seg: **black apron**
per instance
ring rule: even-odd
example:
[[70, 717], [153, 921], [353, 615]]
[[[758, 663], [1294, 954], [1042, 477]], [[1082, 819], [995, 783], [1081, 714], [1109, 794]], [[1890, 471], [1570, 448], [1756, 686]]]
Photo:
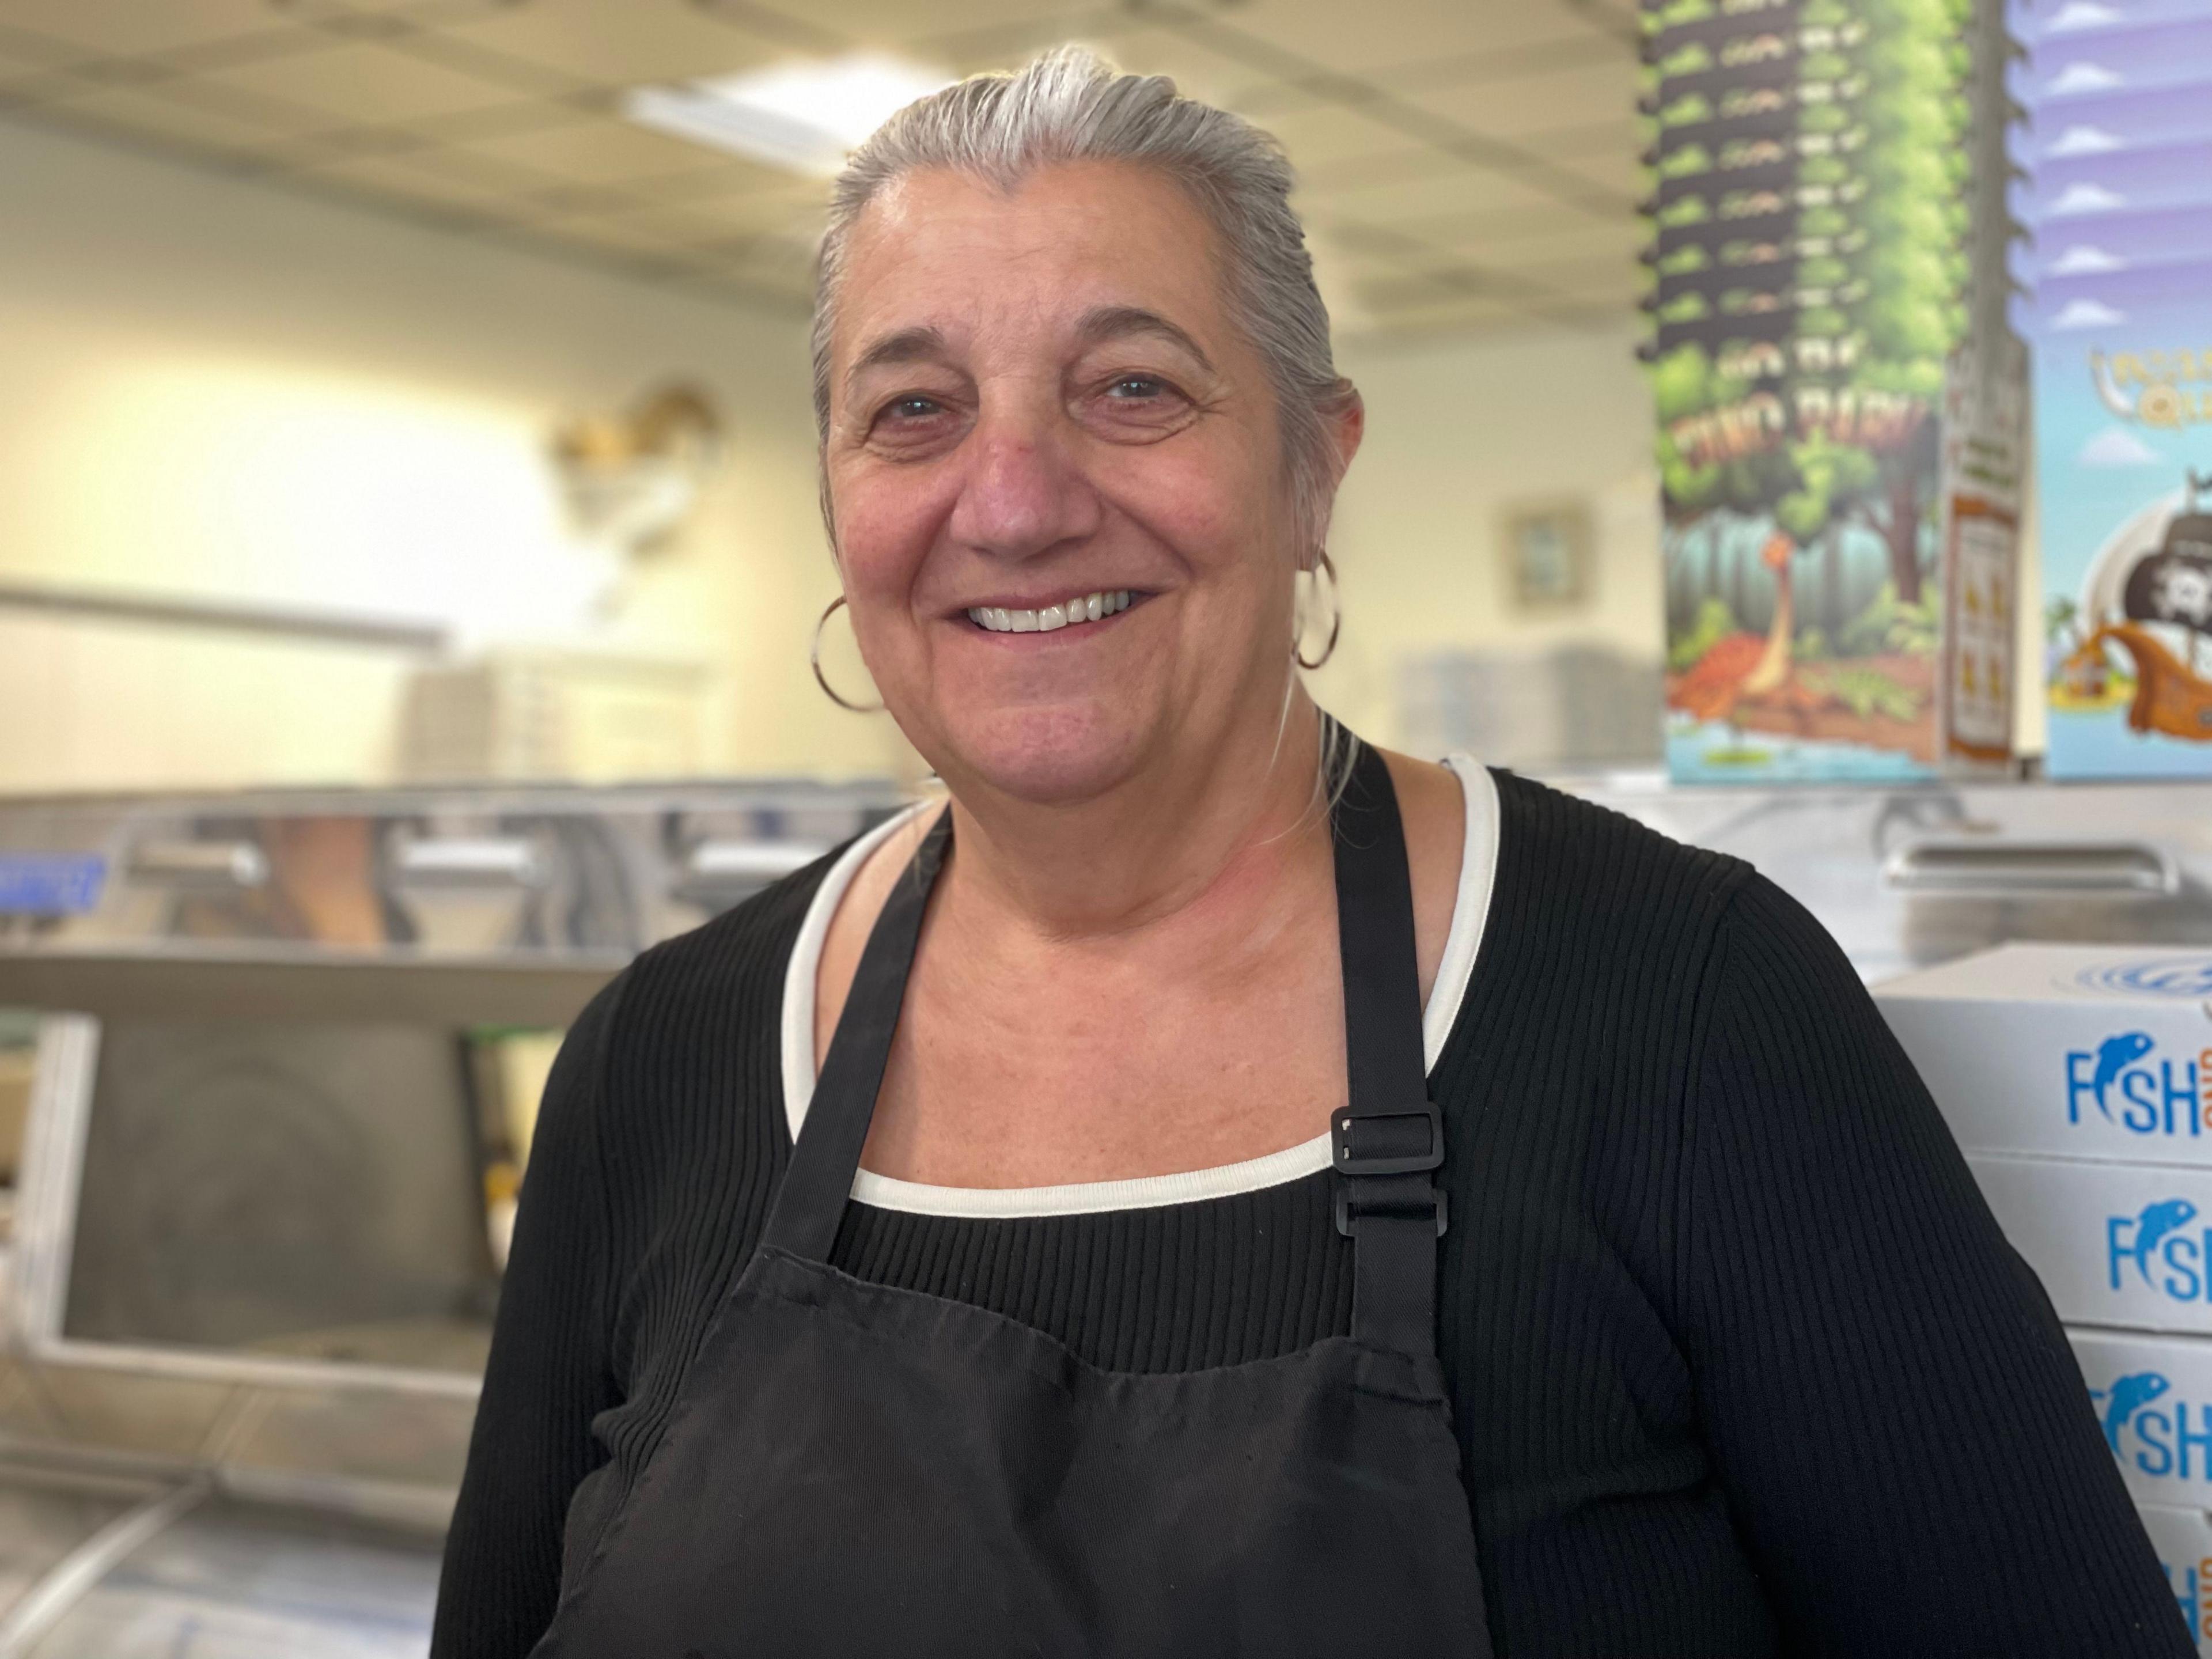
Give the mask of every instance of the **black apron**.
[[874, 925], [760, 1246], [709, 1326], [660, 1443], [562, 1601], [535, 1659], [736, 1659], [736, 1656], [1115, 1656], [1118, 1659], [1401, 1659], [1442, 1654], [1490, 1659], [1474, 1540], [1435, 1340], [1442, 1121], [1426, 1093], [1410, 886], [1395, 795], [1380, 754], [1363, 746], [1333, 827], [1352, 1103], [1332, 1120], [1338, 1225], [1354, 1240], [1353, 1331], [1282, 1357], [1180, 1374], [1115, 1373], [1089, 1365], [1044, 1334], [977, 1306], [858, 1280], [827, 1265], [868, 1131], [931, 887], [951, 843], [951, 813], [941, 815]]

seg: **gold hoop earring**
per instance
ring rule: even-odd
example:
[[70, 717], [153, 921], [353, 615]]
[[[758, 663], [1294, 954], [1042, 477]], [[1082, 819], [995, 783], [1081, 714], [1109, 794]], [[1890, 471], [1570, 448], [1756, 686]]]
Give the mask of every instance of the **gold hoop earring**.
[[872, 704], [856, 703], [847, 699], [837, 692], [826, 678], [820, 659], [820, 650], [823, 629], [831, 616], [848, 602], [842, 592], [822, 613], [813, 631], [810, 653], [810, 660], [814, 677], [823, 690], [836, 705], [851, 712], [866, 714], [883, 711], [884, 704], [880, 702]]
[[1318, 597], [1322, 574], [1327, 574], [1330, 599], [1330, 623], [1325, 644], [1318, 656], [1310, 661], [1304, 654], [1304, 617], [1301, 613], [1293, 641], [1293, 658], [1299, 667], [1309, 672], [1319, 670], [1330, 659], [1338, 642], [1342, 620], [1340, 587], [1332, 561], [1325, 549], [1320, 551], [1316, 567], [1309, 573], [1313, 576], [1316, 592]]

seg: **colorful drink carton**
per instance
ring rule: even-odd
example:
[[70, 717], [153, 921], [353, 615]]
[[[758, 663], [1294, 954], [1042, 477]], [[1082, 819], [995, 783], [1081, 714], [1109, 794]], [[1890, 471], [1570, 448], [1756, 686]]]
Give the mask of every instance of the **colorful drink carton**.
[[2003, 303], [2005, 228], [2002, 10], [1992, 0], [1777, 0], [1772, 4], [1647, 0], [1647, 112], [1652, 119], [1651, 361], [1664, 493], [1669, 770], [1684, 781], [1915, 778], [2010, 756], [2017, 545], [2024, 447], [2025, 357], [2008, 332]]

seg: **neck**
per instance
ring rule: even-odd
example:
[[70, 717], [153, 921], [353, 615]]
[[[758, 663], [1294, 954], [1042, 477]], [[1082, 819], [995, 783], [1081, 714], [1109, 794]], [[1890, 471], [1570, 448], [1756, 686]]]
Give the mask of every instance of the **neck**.
[[1170, 917], [1266, 900], [1286, 871], [1328, 857], [1327, 813], [1317, 809], [1316, 781], [1321, 714], [1302, 688], [1294, 686], [1287, 709], [1238, 721], [1205, 750], [1176, 753], [1090, 800], [1066, 805], [1037, 805], [975, 787], [957, 791], [952, 801], [957, 853], [946, 872], [947, 896], [960, 903], [1010, 914], [1040, 936], [1071, 939], [1133, 933]]

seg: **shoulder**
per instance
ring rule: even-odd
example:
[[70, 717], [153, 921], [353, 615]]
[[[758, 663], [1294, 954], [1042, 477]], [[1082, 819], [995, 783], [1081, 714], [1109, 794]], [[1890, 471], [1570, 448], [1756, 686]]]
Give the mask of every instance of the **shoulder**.
[[781, 1025], [784, 978], [790, 957], [822, 885], [854, 844], [848, 841], [705, 923], [647, 949], [621, 974], [601, 1041], [609, 1088], [667, 1079], [684, 1072], [686, 1055], [720, 1053], [716, 1068], [755, 1049], [773, 1054]]
[[1542, 939], [1572, 937], [1614, 952], [1632, 946], [1664, 952], [1711, 945], [1741, 890], [1761, 879], [1747, 864], [1729, 856], [1676, 841], [1619, 811], [1505, 771], [1493, 769], [1498, 810], [1498, 870], [1493, 898], [1493, 922], [1523, 936], [1524, 949]]

